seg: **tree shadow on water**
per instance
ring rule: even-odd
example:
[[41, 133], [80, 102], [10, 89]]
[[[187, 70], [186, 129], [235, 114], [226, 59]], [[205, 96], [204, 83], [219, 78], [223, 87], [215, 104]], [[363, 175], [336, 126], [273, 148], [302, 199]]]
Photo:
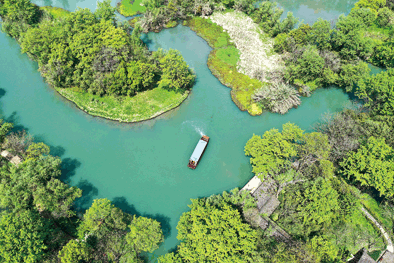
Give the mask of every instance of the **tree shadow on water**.
[[24, 131], [28, 132], [28, 128], [25, 127], [19, 123], [19, 116], [18, 118], [16, 111], [12, 112], [10, 116], [5, 118], [3, 118], [4, 122], [13, 123], [13, 127], [12, 131], [16, 132], [19, 131], [26, 130]]
[[6, 90], [5, 90], [1, 88], [0, 89], [0, 99], [6, 94]]
[[157, 213], [155, 214], [150, 214], [146, 213], [142, 214], [137, 211], [134, 205], [129, 203], [125, 197], [115, 197], [112, 202], [115, 206], [121, 209], [122, 211], [133, 215], [146, 217], [154, 219], [160, 222], [162, 230], [163, 230], [164, 237], [166, 238], [170, 237], [171, 233], [170, 218], [162, 214]]
[[61, 171], [61, 180], [66, 182], [70, 180], [70, 178], [76, 174], [76, 169], [80, 167], [81, 166], [81, 162], [76, 159], [68, 158], [64, 158], [63, 160], [62, 158]]
[[94, 199], [98, 194], [98, 190], [93, 184], [86, 180], [80, 180], [76, 186], [82, 190], [82, 197], [81, 197], [75, 201], [74, 206], [76, 210], [77, 211], [82, 213], [88, 209], [91, 205]]

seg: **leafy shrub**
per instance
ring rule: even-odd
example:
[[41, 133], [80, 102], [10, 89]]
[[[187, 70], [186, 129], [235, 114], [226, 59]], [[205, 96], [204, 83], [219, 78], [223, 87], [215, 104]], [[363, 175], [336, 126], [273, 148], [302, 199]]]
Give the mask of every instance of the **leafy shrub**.
[[378, 10], [377, 19], [377, 23], [382, 27], [384, 27], [392, 23], [392, 22], [394, 18], [394, 14], [389, 8], [385, 7]]
[[298, 93], [295, 89], [290, 86], [283, 83], [278, 84], [267, 85], [258, 90], [254, 93], [252, 97], [254, 101], [263, 105], [264, 108], [276, 113], [284, 114], [291, 108], [299, 106], [301, 103]]

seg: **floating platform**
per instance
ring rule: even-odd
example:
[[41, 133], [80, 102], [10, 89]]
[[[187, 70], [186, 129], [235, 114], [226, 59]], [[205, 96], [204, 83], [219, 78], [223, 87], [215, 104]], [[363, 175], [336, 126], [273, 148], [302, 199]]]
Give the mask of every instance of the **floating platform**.
[[192, 169], [195, 169], [197, 166], [201, 158], [204, 153], [207, 146], [210, 138], [207, 136], [205, 135], [204, 134], [198, 142], [189, 160], [189, 162], [187, 166]]

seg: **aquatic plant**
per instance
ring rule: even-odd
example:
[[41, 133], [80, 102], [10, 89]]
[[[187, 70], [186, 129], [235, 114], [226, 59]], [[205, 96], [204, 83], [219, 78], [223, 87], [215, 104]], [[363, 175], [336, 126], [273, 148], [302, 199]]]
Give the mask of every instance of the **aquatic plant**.
[[242, 73], [252, 78], [258, 79], [265, 82], [273, 77], [281, 76], [277, 73], [283, 71], [283, 63], [281, 57], [273, 52], [273, 39], [269, 38], [250, 17], [239, 11], [233, 11], [235, 12], [219, 13], [215, 13], [209, 18], [215, 23], [223, 27], [223, 29], [227, 31], [230, 36], [232, 41], [240, 52], [240, 58], [237, 65], [237, 70]]
[[21, 131], [13, 132], [6, 136], [4, 141], [2, 145], [1, 145], [3, 149], [8, 149], [11, 153], [16, 154], [24, 154], [27, 148], [31, 145], [33, 141], [33, 137], [25, 131]]
[[267, 109], [273, 112], [283, 114], [287, 112], [291, 108], [299, 106], [301, 103], [298, 92], [290, 86], [283, 83], [276, 83], [271, 85], [265, 86], [255, 92], [255, 94], [251, 96], [253, 100], [263, 105]]

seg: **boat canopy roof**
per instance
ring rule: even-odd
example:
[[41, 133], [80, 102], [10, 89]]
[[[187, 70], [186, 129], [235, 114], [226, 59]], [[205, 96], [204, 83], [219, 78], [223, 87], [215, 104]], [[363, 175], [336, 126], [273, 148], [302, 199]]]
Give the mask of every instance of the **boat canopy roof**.
[[197, 162], [200, 158], [208, 142], [201, 140], [200, 139], [190, 158], [190, 160]]

